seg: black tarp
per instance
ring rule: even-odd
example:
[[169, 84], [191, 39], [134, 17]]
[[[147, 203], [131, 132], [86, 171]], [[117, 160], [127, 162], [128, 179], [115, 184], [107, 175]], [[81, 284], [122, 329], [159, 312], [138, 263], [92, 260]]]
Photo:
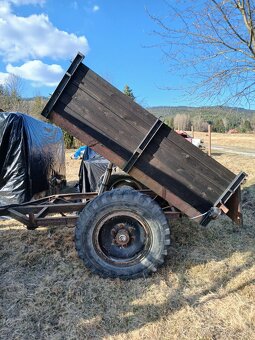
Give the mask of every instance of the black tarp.
[[99, 181], [102, 176], [104, 173], [109, 163], [109, 161], [94, 152], [92, 158], [87, 159], [86, 154], [87, 153], [84, 153], [83, 158], [81, 162], [79, 173], [79, 188], [81, 192], [96, 192], [98, 189]]
[[65, 182], [65, 157], [63, 135], [61, 129], [51, 124], [43, 122], [24, 114], [15, 112], [0, 112], [0, 205], [6, 205], [16, 203], [22, 203], [28, 201], [34, 197], [44, 193], [51, 193], [51, 189], [58, 185]]

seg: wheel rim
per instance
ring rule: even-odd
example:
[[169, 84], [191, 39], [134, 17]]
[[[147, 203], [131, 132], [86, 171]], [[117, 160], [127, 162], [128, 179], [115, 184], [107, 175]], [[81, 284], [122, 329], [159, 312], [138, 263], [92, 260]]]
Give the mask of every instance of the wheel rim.
[[128, 187], [132, 188], [136, 190], [141, 190], [141, 186], [136, 182], [132, 180], [127, 180], [121, 179], [116, 181], [110, 186], [109, 190], [115, 189], [123, 187]]
[[102, 218], [97, 224], [93, 234], [93, 238], [94, 248], [98, 255], [105, 261], [116, 266], [130, 266], [141, 262], [141, 259], [147, 255], [152, 245], [152, 237], [148, 223], [141, 216], [129, 211], [122, 211], [120, 212], [113, 212]]

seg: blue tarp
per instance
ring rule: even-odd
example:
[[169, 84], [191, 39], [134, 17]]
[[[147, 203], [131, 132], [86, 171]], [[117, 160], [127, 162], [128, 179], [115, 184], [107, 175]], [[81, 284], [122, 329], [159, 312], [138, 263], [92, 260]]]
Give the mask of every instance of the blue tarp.
[[93, 158], [97, 156], [97, 153], [89, 147], [87, 146], [81, 146], [81, 147], [77, 149], [75, 153], [73, 154], [71, 158], [74, 159], [79, 159], [83, 158], [83, 160], [88, 160]]

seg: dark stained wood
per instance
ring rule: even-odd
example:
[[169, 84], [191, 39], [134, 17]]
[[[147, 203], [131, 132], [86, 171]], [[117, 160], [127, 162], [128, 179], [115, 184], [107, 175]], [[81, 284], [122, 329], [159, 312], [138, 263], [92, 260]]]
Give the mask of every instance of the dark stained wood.
[[[204, 167], [201, 167], [200, 163], [192, 158], [187, 158], [188, 153], [184, 153], [176, 143], [171, 145], [171, 158], [165, 156], [169, 156], [169, 148], [168, 148], [165, 140], [158, 149], [158, 152], [153, 152], [155, 159], [161, 160], [159, 164], [160, 168], [165, 168], [165, 171], [175, 174], [177, 178], [191, 190], [204, 180], [206, 191], [214, 190], [217, 198], [218, 194], [222, 192], [227, 183], [220, 187], [221, 191], [218, 190], [214, 187], [221, 184], [219, 183], [214, 184], [210, 179], [211, 177], [215, 177], [214, 172], [210, 177], [211, 168], [206, 169], [208, 173], [204, 173]], [[112, 121], [120, 128], [111, 130], [107, 129], [112, 126], [109, 124], [108, 115], [104, 119], [105, 110], [100, 116], [96, 114], [91, 114], [95, 109], [95, 113], [100, 112], [100, 105], [98, 108], [98, 103], [91, 103], [89, 98], [86, 103], [86, 94], [82, 92], [80, 95], [75, 95], [76, 102], [80, 103], [79, 105], [67, 105], [73, 113], [78, 111], [79, 116], [81, 119], [91, 123], [94, 117], [100, 117], [99, 121], [93, 123], [97, 125], [97, 128], [103, 125], [101, 131], [107, 136], [115, 136], [111, 138], [123, 145], [130, 150], [134, 150], [142, 138], [141, 134], [137, 138], [138, 131], [133, 132], [135, 138], [129, 139], [130, 132], [130, 126], [123, 121], [116, 120], [111, 116]], [[190, 143], [186, 141], [181, 137], [176, 134], [176, 137], [180, 139], [180, 142], [184, 142], [189, 147]], [[195, 165], [199, 173], [198, 177], [196, 176], [196, 172]], [[69, 96], [68, 103], [73, 103]], [[153, 144], [154, 148], [157, 144], [154, 140]], [[190, 159], [193, 160], [194, 164], [190, 164]], [[129, 138], [125, 140], [122, 135]], [[122, 131], [121, 136], [119, 131]], [[66, 93], [64, 97], [68, 96]], [[183, 153], [185, 157], [182, 157]], [[161, 163], [163, 159], [164, 163]], [[209, 175], [209, 182], [208, 179], [208, 174]]]
[[[168, 127], [164, 126], [160, 133], [164, 135], [164, 129], [166, 129], [166, 138], [162, 139], [162, 137], [157, 136], [146, 151], [146, 154], [150, 155], [152, 160], [159, 160], [163, 163], [165, 167], [164, 171], [172, 174], [178, 178], [183, 177], [182, 182], [186, 184], [187, 186], [192, 185], [197, 182], [198, 187], [202, 185], [208, 186], [208, 190], [213, 190], [219, 193], [228, 185], [230, 178], [234, 179], [236, 177], [231, 172], [228, 181], [222, 177], [221, 164], [219, 167], [219, 174], [213, 170], [216, 170], [219, 164], [216, 161], [213, 168], [209, 168], [195, 158], [190, 156], [191, 153], [185, 152], [184, 149], [179, 147], [177, 143], [172, 143], [171, 150], [168, 146], [169, 133], [167, 132]], [[193, 151], [201, 153], [202, 152], [188, 142], [182, 137], [174, 133], [180, 143], [188, 148], [192, 147]], [[169, 134], [173, 134], [172, 130]], [[147, 160], [150, 158], [147, 155]]]
[[172, 132], [168, 137], [169, 145], [169, 146], [175, 144], [181, 149], [192, 156], [192, 158], [202, 163], [205, 167], [205, 169], [213, 171], [217, 176], [219, 179], [219, 175], [227, 181], [229, 181], [229, 177], [235, 177], [235, 175], [229, 170], [212, 158], [210, 157], [205, 153], [200, 150], [191, 143], [187, 143], [187, 141], [182, 137], [173, 131]]
[[[55, 108], [57, 114], [59, 110], [62, 112], [61, 116], [64, 120], [57, 116], [54, 120], [52, 115], [52, 120], [58, 122], [60, 126], [64, 129], [68, 127], [68, 131], [70, 131], [76, 137], [80, 139], [84, 143], [97, 151], [99, 146], [99, 143], [103, 145], [114, 153], [118, 155], [122, 160], [123, 165], [125, 161], [131, 157], [131, 152], [124, 147], [114, 141], [101, 132], [97, 130], [92, 126], [88, 125], [82, 121], [78, 115], [72, 110], [65, 106], [61, 102], [57, 102]], [[101, 154], [105, 157], [103, 153], [104, 149], [103, 147], [102, 152], [98, 151]]]
[[[69, 86], [65, 96], [60, 98], [61, 102], [65, 105], [78, 116], [80, 120], [91, 126], [93, 126], [95, 130], [103, 132], [105, 136], [112, 139], [117, 142], [124, 147], [132, 151], [137, 147], [143, 137], [143, 134], [133, 128], [129, 124], [125, 124], [125, 121], [119, 118], [118, 116], [108, 109], [104, 107], [93, 98], [92, 98], [85, 92], [81, 91], [77, 91], [79, 89], [76, 87]], [[70, 91], [73, 91], [76, 90], [77, 94], [75, 94], [75, 100], [73, 100], [73, 96], [70, 95]], [[131, 140], [130, 138], [130, 133], [134, 130], [133, 135]]]
[[[93, 71], [89, 70], [86, 66], [82, 65], [82, 68], [86, 75], [85, 81], [81, 76], [81, 71], [79, 75], [80, 78], [78, 82], [76, 78], [74, 82], [80, 85], [80, 90], [89, 91], [92, 97], [96, 98], [101, 107], [106, 107], [111, 109], [113, 113], [124, 119], [124, 123], [128, 128], [131, 121], [130, 128], [134, 137], [138, 134], [136, 128], [145, 134], [145, 129], [141, 126], [142, 122], [148, 130], [153, 122], [155, 121], [155, 117], [135, 103], [110, 85], [100, 77], [96, 75]], [[172, 141], [170, 135], [168, 139], [172, 142], [168, 143], [169, 147], [173, 148], [173, 143], [176, 144], [178, 139], [177, 147], [183, 152], [189, 153], [189, 150], [192, 149], [193, 160], [195, 159], [203, 163], [207, 168], [207, 172], [209, 172], [209, 178], [212, 172], [215, 171], [215, 167], [216, 161], [205, 154], [200, 152], [196, 147], [191, 144], [187, 144], [187, 141], [173, 132], [174, 137]], [[220, 170], [222, 179], [225, 179], [228, 183], [231, 172], [221, 165], [217, 165], [217, 177]], [[115, 100], [112, 100], [112, 95], [115, 94]], [[141, 119], [141, 117], [145, 117], [146, 121]], [[128, 99], [128, 105], [126, 104]], [[137, 115], [137, 109], [139, 110]], [[117, 121], [116, 124], [118, 126]]]
[[[93, 148], [103, 156], [122, 168], [129, 159], [155, 122], [155, 117], [84, 65], [80, 64], [71, 79], [54, 106], [50, 118], [58, 124], [72, 133], [82, 141]], [[235, 177], [234, 174], [177, 134], [164, 124], [139, 159], [130, 173], [135, 178], [189, 216], [207, 211], [217, 200]]]
[[[80, 65], [80, 67], [77, 71], [74, 82], [75, 80], [82, 85], [84, 85], [88, 82], [92, 83], [103, 92], [104, 92], [106, 96], [111, 100], [111, 106], [120, 108], [121, 106], [126, 110], [124, 111], [128, 116], [122, 116], [123, 119], [128, 119], [130, 116], [140, 124], [138, 125], [148, 128], [152, 126], [156, 118], [150, 113], [135, 102], [129, 97], [124, 94], [87, 67], [84, 65]], [[77, 75], [80, 71], [82, 79]], [[86, 81], [84, 78], [84, 74], [86, 74]]]
[[229, 210], [227, 214], [228, 216], [238, 224], [241, 226], [243, 225], [243, 220], [241, 202], [241, 191], [240, 186], [235, 193], [231, 196], [229, 200], [226, 204], [226, 206]]
[[[68, 131], [80, 140], [85, 144], [90, 145], [97, 152], [113, 162], [115, 164], [122, 168], [124, 167], [125, 161], [120, 155], [120, 154], [124, 155], [124, 150], [122, 149], [120, 153], [112, 147], [106, 146], [99, 142], [98, 140], [102, 140], [101, 136], [97, 134], [97, 139], [94, 139], [94, 134], [92, 130], [91, 135], [87, 134], [83, 125], [81, 127], [78, 121], [62, 110], [60, 114], [54, 111], [52, 111], [49, 118], [59, 126]], [[170, 191], [166, 191], [165, 187], [152, 178], [145, 174], [137, 168], [133, 168], [132, 172], [132, 176], [139, 179], [142, 183], [167, 201], [172, 205], [176, 207], [185, 214], [192, 217], [200, 214], [202, 212], [197, 210], [188, 202], [184, 201]], [[61, 108], [61, 103], [57, 103], [56, 110]], [[75, 123], [73, 125], [71, 121]], [[196, 220], [199, 222], [199, 219]]]

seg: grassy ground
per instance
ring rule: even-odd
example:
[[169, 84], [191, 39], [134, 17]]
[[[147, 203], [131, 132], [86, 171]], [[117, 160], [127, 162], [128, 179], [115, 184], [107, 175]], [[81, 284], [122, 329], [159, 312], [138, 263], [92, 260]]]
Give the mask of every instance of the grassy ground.
[[[246, 134], [230, 134], [216, 133], [212, 133], [212, 146], [214, 145], [218, 145], [232, 147], [242, 148], [250, 150], [250, 149], [255, 150], [255, 135], [254, 133]], [[204, 140], [205, 144], [208, 144], [208, 134], [206, 133], [199, 132], [195, 132], [194, 135], [195, 138], [201, 138]]]
[[[41, 228], [35, 231], [28, 231], [17, 222], [11, 220], [0, 223], [0, 339], [163, 339], [254, 339], [255, 329], [255, 188], [255, 158], [218, 153], [214, 157], [235, 172], [245, 171], [250, 175], [243, 193], [244, 225], [241, 229], [235, 226], [225, 217], [213, 222], [205, 228], [186, 220], [178, 221], [172, 224], [172, 246], [165, 264], [159, 271], [150, 278], [124, 282], [119, 280], [102, 279], [87, 270], [78, 258], [73, 245], [73, 229]], [[68, 179], [75, 182], [79, 162], [68, 159], [67, 159]]]

